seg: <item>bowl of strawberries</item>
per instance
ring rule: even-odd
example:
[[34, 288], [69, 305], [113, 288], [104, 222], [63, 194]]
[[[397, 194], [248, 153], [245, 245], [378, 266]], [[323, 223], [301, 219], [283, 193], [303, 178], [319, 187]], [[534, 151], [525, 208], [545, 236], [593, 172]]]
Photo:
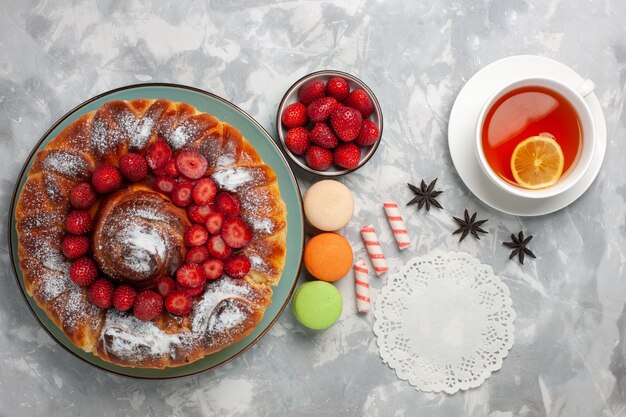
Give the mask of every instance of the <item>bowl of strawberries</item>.
[[286, 154], [299, 167], [314, 174], [329, 177], [344, 175], [361, 167], [373, 156], [381, 140], [383, 124], [382, 112], [377, 99], [369, 87], [355, 76], [339, 71], [325, 70], [312, 73], [295, 82], [286, 92], [279, 106], [277, 114], [277, 133]]

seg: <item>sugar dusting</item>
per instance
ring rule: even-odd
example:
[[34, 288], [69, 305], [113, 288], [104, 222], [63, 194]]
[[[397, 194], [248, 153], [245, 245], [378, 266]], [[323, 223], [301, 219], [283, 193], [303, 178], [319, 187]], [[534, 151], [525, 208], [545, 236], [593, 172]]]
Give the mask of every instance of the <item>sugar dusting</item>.
[[155, 325], [153, 321], [142, 321], [131, 315], [126, 313], [119, 312], [113, 309], [109, 309], [105, 319], [105, 323], [99, 339], [110, 340], [110, 342], [107, 346], [107, 350], [120, 358], [135, 359], [139, 357], [149, 357], [162, 356], [171, 352], [174, 345], [181, 345], [184, 341], [184, 337], [180, 334], [170, 334], [166, 333]]
[[208, 337], [209, 344], [218, 342], [220, 337], [228, 337], [228, 332], [235, 328], [243, 322], [247, 316], [245, 312], [234, 303], [230, 303], [219, 315], [214, 313], [217, 306], [224, 301], [232, 298], [249, 299], [255, 295], [249, 287], [236, 284], [234, 279], [224, 277], [211, 283], [199, 301], [195, 303], [191, 315], [192, 322], [191, 331], [172, 334], [164, 332], [151, 321], [141, 321], [126, 313], [121, 313], [111, 309], [107, 313], [100, 339], [106, 351], [120, 357], [133, 359], [139, 361], [147, 358], [172, 355], [177, 348], [191, 348]]
[[132, 113], [128, 112], [116, 117], [116, 121], [119, 127], [127, 132], [130, 149], [142, 149], [150, 138], [155, 123], [154, 119], [148, 117], [138, 118]]
[[62, 150], [53, 150], [44, 159], [41, 166], [45, 169], [53, 171], [68, 178], [76, 180], [84, 179], [89, 173], [89, 163], [81, 156]]
[[156, 257], [160, 259], [165, 259], [166, 255], [166, 244], [160, 233], [155, 228], [131, 222], [128, 225], [119, 236], [120, 242], [125, 249], [124, 254], [126, 255], [125, 262], [133, 271], [144, 273], [150, 272], [152, 267], [150, 262], [152, 258]]
[[169, 133], [167, 140], [168, 144], [174, 149], [180, 149], [186, 145], [195, 138], [198, 132], [198, 127], [193, 121], [186, 120]]
[[266, 234], [270, 234], [274, 226], [274, 222], [268, 218], [264, 218], [250, 217], [245, 220], [251, 225], [255, 232]]
[[49, 302], [65, 292], [70, 290], [75, 285], [69, 278], [69, 272], [60, 272], [49, 270], [41, 273], [39, 277], [40, 284], [37, 289], [37, 293], [44, 302]]
[[212, 177], [217, 182], [220, 187], [229, 191], [235, 191], [245, 185], [247, 185], [254, 179], [250, 172], [248, 168], [233, 168], [229, 169], [215, 172]]

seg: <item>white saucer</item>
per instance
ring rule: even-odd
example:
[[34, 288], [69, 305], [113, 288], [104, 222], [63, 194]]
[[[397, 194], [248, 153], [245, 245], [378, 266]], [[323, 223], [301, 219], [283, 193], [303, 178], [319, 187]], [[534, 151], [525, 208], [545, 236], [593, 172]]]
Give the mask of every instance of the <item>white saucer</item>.
[[544, 199], [528, 199], [511, 195], [497, 188], [484, 174], [475, 155], [475, 132], [482, 106], [495, 90], [521, 77], [545, 77], [554, 78], [574, 88], [580, 85], [585, 79], [565, 65], [548, 58], [529, 55], [521, 55], [505, 58], [490, 64], [479, 71], [467, 82], [458, 95], [451, 111], [448, 128], [448, 142], [453, 163], [461, 179], [474, 195], [486, 204], [504, 213], [521, 216], [538, 216], [554, 212], [568, 206], [583, 194], [593, 182], [600, 169], [605, 155], [607, 135], [604, 113], [594, 92], [585, 98], [591, 110], [595, 123], [598, 143], [588, 171], [577, 184], [562, 194]]

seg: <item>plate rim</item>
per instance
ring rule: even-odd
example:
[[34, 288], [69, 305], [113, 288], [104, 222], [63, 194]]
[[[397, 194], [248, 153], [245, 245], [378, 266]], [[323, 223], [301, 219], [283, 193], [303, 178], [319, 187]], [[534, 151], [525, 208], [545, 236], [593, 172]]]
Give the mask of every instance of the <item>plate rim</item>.
[[[80, 361], [102, 371], [128, 378], [142, 380], [170, 380], [190, 377], [205, 372], [212, 370], [228, 363], [241, 355], [258, 342], [274, 325], [282, 315], [289, 303], [296, 288], [301, 271], [304, 246], [306, 238], [302, 195], [298, 181], [288, 161], [278, 145], [268, 131], [248, 113], [233, 103], [215, 94], [199, 88], [182, 84], [158, 82], [130, 84], [102, 92], [80, 103], [65, 113], [48, 129], [41, 136], [34, 145], [22, 164], [21, 168], [16, 178], [11, 197], [11, 202], [7, 219], [7, 229], [10, 263], [15, 282], [29, 311], [39, 325], [50, 337], [54, 342]], [[35, 312], [27, 294], [20, 281], [18, 270], [19, 266], [15, 262], [13, 231], [15, 220], [14, 215], [20, 184], [29, 164], [41, 145], [52, 132], [61, 124], [82, 108], [93, 102], [115, 93], [145, 87], [163, 87], [186, 90], [201, 94], [215, 99], [240, 113], [261, 131], [267, 138], [283, 161], [296, 189], [302, 222], [302, 246], [299, 257], [297, 271], [284, 303], [267, 326], [261, 333], [235, 354], [228, 358], [207, 368], [182, 375], [164, 376], [146, 376], [132, 375], [111, 369], [107, 369], [80, 356], [55, 337]], [[157, 371], [163, 371], [181, 367], [167, 367], [160, 370], [152, 368], [145, 368]], [[113, 364], [119, 367], [124, 368], [120, 365]]]

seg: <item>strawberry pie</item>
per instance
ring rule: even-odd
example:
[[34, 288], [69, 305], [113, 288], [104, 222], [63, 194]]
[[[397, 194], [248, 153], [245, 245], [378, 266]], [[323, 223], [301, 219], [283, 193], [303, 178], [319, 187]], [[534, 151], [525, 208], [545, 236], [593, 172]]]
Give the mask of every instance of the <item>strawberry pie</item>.
[[19, 259], [27, 292], [74, 345], [112, 363], [128, 367], [159, 368], [185, 365], [240, 341], [258, 325], [271, 301], [272, 289], [281, 278], [286, 252], [286, 211], [274, 172], [262, 161], [256, 151], [237, 129], [187, 104], [167, 100], [142, 99], [131, 101], [112, 101], [74, 121], [37, 154], [20, 195], [16, 211]]

